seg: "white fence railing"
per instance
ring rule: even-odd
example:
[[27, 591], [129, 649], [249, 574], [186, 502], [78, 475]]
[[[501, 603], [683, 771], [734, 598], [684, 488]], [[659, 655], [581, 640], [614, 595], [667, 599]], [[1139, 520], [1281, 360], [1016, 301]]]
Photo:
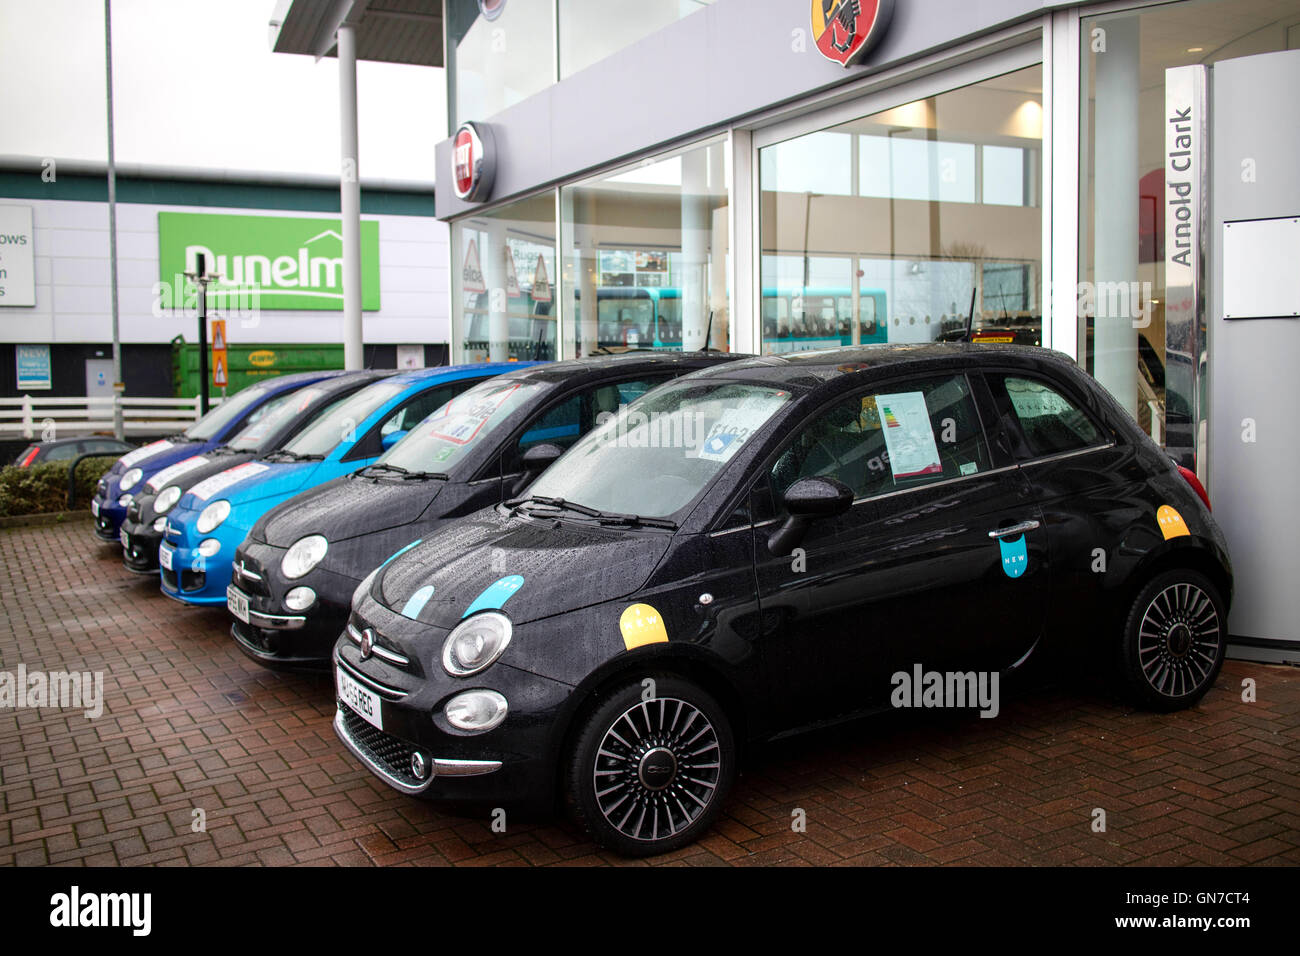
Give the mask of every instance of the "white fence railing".
[[[125, 435], [153, 435], [181, 431], [193, 424], [200, 416], [198, 398], [134, 398], [102, 397], [36, 398], [26, 395], [18, 398], [0, 398], [0, 438], [16, 438], [46, 440], [96, 432], [112, 433], [114, 426], [114, 404], [121, 402]], [[213, 399], [213, 406], [221, 400]]]

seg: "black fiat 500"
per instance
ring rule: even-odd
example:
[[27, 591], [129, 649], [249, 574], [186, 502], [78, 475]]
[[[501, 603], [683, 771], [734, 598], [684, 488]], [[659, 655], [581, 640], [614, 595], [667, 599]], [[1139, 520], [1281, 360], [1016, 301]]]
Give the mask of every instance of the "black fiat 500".
[[595, 840], [631, 855], [666, 851], [696, 838], [710, 826], [734, 778], [740, 745], [875, 708], [971, 705], [975, 690], [1050, 648], [1079, 643], [1093, 656], [1114, 655], [1124, 687], [1142, 704], [1158, 710], [1188, 706], [1211, 687], [1223, 659], [1232, 578], [1224, 538], [1192, 484], [1101, 387], [1065, 357], [1033, 347], [942, 345], [863, 347], [753, 359], [697, 373], [661, 387], [579, 441], [521, 497], [439, 530], [374, 572], [357, 591], [347, 629], [336, 644], [337, 734], [374, 773], [403, 793], [495, 806], [563, 797], [577, 820]]
[[124, 566], [138, 574], [159, 574], [159, 547], [164, 538], [167, 514], [190, 488], [207, 478], [246, 462], [273, 455], [324, 411], [345, 397], [391, 372], [365, 370], [333, 373], [318, 382], [278, 396], [265, 403], [250, 417], [248, 425], [225, 444], [203, 454], [183, 459], [155, 474], [147, 482], [142, 493], [135, 495], [120, 530]]
[[385, 559], [447, 521], [465, 516], [517, 494], [579, 437], [654, 386], [696, 370], [734, 360], [739, 356], [717, 353], [635, 352], [528, 366], [478, 384], [423, 421], [369, 467], [314, 488], [274, 508], [257, 522], [236, 554], [231, 590], [232, 636], [246, 654], [271, 668], [328, 668], [334, 643], [346, 624], [352, 596], [361, 580]]

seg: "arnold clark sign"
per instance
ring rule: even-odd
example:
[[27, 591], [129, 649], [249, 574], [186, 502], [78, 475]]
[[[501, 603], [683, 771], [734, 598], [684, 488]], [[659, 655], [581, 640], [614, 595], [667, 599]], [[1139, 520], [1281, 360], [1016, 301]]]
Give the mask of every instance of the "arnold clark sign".
[[[338, 219], [190, 213], [159, 212], [159, 265], [161, 282], [172, 290], [175, 302], [182, 303], [190, 292], [184, 272], [194, 272], [198, 254], [204, 255], [207, 271], [221, 277], [208, 288], [209, 303], [219, 311], [226, 303], [252, 304], [263, 310], [343, 310], [343, 271], [341, 223]], [[361, 221], [362, 309], [373, 311], [380, 309], [379, 258], [379, 223], [374, 221]]]

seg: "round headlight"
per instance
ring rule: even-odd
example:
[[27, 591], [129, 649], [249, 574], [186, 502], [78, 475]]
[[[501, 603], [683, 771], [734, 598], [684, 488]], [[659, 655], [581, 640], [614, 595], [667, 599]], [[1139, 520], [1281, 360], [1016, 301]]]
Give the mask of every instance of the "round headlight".
[[134, 500], [133, 494], [125, 494], [118, 497], [118, 505], [124, 508], [126, 508], [130, 506]]
[[451, 675], [462, 677], [475, 674], [487, 668], [499, 658], [510, 642], [512, 630], [510, 620], [503, 614], [496, 612], [483, 612], [461, 622], [448, 636], [444, 643], [442, 654], [442, 662], [445, 670]]
[[221, 543], [218, 539], [212, 538], [207, 538], [200, 543], [197, 549], [198, 553], [205, 557], [210, 557], [214, 556], [220, 551]]
[[302, 586], [291, 589], [285, 596], [284, 603], [289, 610], [298, 611], [303, 611], [312, 606], [316, 600], [316, 593], [311, 587]]
[[489, 690], [473, 690], [458, 695], [448, 702], [443, 711], [449, 723], [456, 728], [471, 732], [484, 732], [497, 726], [507, 717], [508, 707], [506, 699], [500, 693]]
[[153, 530], [158, 533], [162, 533], [166, 531], [167, 519], [164, 517], [158, 517], [153, 524]]
[[214, 530], [225, 521], [232, 509], [229, 501], [222, 499], [207, 505], [200, 514], [196, 523], [196, 528], [199, 534], [206, 534]]
[[142, 469], [137, 467], [129, 469], [122, 477], [119, 484], [120, 490], [127, 491], [134, 487], [139, 483], [143, 476]]
[[165, 514], [179, 501], [182, 492], [179, 486], [169, 485], [157, 494], [154, 503], [154, 509], [156, 514], [161, 515]]
[[324, 557], [328, 550], [328, 541], [323, 535], [309, 535], [298, 540], [288, 550], [281, 561], [281, 572], [290, 580], [301, 578], [313, 569]]

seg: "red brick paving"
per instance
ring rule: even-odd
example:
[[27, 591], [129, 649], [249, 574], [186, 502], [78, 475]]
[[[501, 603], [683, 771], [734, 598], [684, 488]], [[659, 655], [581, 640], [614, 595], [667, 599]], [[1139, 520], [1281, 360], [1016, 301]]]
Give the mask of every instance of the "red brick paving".
[[[161, 596], [154, 579], [140, 579], [123, 569], [116, 548], [93, 543], [87, 522], [0, 532], [0, 670], [104, 670], [105, 714], [90, 721], [79, 711], [0, 710], [0, 864], [545, 865], [650, 863], [656, 865], [1300, 864], [1300, 670], [1229, 661], [1216, 686], [1196, 709], [1169, 715], [1146, 714], [1084, 688], [1026, 688], [993, 720], [958, 714], [893, 714], [767, 748], [738, 781], [718, 826], [696, 845], [650, 861], [627, 861], [595, 848], [565, 822], [510, 822], [507, 834], [492, 833], [488, 820], [453, 815], [388, 789], [346, 753], [331, 729], [333, 702], [329, 679], [275, 674], [245, 659], [229, 640], [225, 610], [186, 609]], [[1257, 703], [1242, 703], [1240, 685], [1247, 676], [1258, 682]], [[1091, 831], [1094, 807], [1106, 810], [1106, 832]], [[794, 810], [806, 812], [806, 833], [791, 830]], [[206, 833], [190, 829], [196, 808], [206, 815]]]

